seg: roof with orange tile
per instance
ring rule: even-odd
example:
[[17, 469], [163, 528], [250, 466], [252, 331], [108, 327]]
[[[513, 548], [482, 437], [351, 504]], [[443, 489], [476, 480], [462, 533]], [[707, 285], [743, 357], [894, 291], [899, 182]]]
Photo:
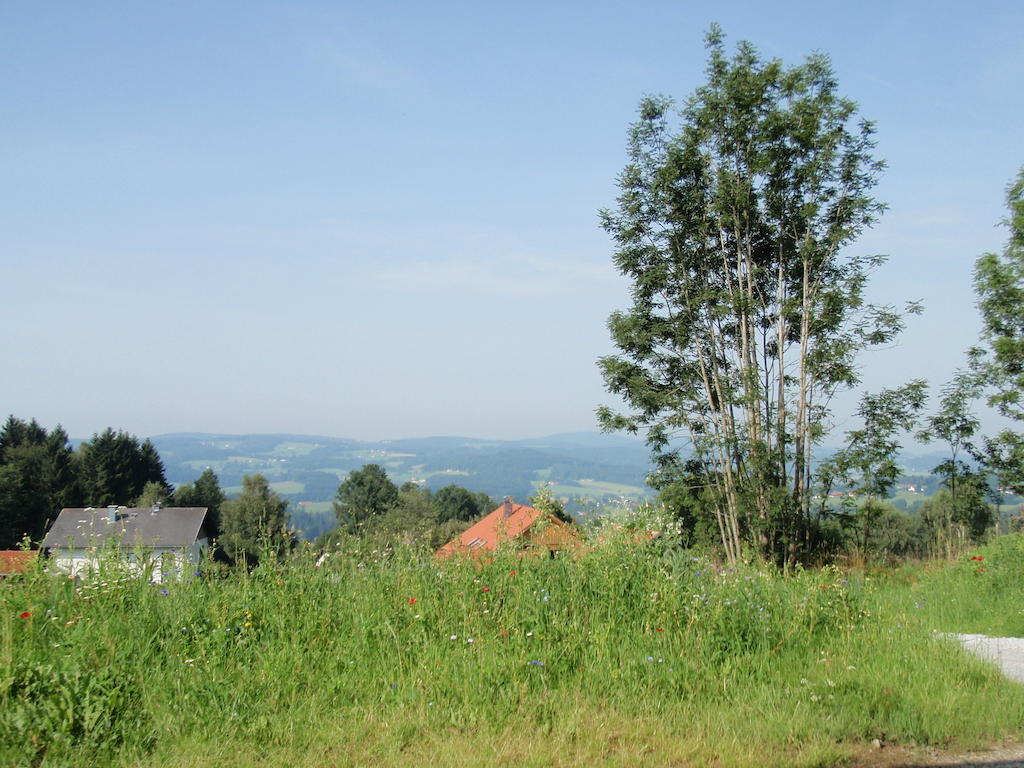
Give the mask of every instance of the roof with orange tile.
[[38, 556], [38, 551], [34, 550], [0, 550], [0, 576], [7, 575], [23, 574], [31, 568]]
[[494, 550], [503, 542], [523, 535], [539, 518], [546, 517], [556, 525], [565, 526], [562, 521], [531, 506], [505, 502], [454, 539], [437, 550], [436, 555], [440, 557], [446, 557], [458, 552], [472, 552], [478, 550]]

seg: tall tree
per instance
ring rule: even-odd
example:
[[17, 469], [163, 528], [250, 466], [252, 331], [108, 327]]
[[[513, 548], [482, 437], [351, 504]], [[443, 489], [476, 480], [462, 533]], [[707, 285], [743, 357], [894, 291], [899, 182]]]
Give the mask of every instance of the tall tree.
[[373, 516], [385, 513], [398, 502], [398, 489], [388, 477], [386, 471], [377, 464], [369, 464], [356, 471], [352, 472], [339, 486], [334, 504], [334, 509], [340, 526], [344, 529], [352, 531], [361, 523]]
[[679, 439], [688, 438], [701, 469], [726, 555], [735, 560], [745, 539], [782, 561], [797, 556], [811, 519], [812, 451], [824, 433], [833, 394], [857, 384], [856, 354], [864, 348], [889, 342], [902, 327], [901, 315], [892, 308], [866, 305], [863, 296], [869, 273], [883, 258], [848, 256], [844, 250], [884, 209], [870, 194], [884, 165], [872, 157], [874, 126], [858, 118], [854, 102], [840, 96], [828, 58], [813, 54], [802, 65], [786, 69], [778, 60], [764, 61], [752, 45], [741, 41], [733, 58], [727, 57], [719, 27], [708, 32], [708, 78], [681, 110], [681, 125], [674, 125], [669, 99], [645, 98], [630, 133], [628, 164], [619, 177], [618, 209], [602, 212], [602, 224], [616, 242], [615, 265], [632, 283], [632, 309], [612, 314], [608, 324], [619, 353], [599, 360], [606, 387], [632, 407], [627, 413], [599, 407], [598, 418], [605, 430], [644, 430], [662, 475], [670, 476], [680, 465]]
[[107, 428], [104, 432], [94, 435], [91, 440], [81, 445], [78, 452], [78, 463], [83, 503], [90, 506], [103, 506], [111, 504], [129, 504], [140, 496], [149, 482], [159, 483], [169, 495], [171, 489], [165, 477], [163, 464], [154, 446], [148, 439], [140, 443], [137, 438], [122, 431], [115, 432], [112, 428]]
[[859, 505], [847, 496], [846, 501], [860, 535], [859, 540], [862, 553], [867, 554], [873, 528], [886, 509], [881, 500], [888, 496], [901, 472], [897, 459], [899, 448], [898, 435], [913, 430], [926, 399], [928, 385], [922, 380], [915, 380], [897, 389], [885, 389], [877, 394], [864, 393], [857, 411], [863, 427], [847, 432], [847, 444], [823, 464], [822, 470], [832, 483], [837, 481], [853, 489], [860, 501]]
[[76, 477], [71, 450], [66, 433], [59, 425], [48, 433], [34, 420], [26, 422], [11, 416], [0, 430], [0, 549], [13, 547], [26, 535], [35, 541], [40, 538], [62, 507], [70, 505], [76, 496]]
[[[970, 350], [972, 367], [989, 388], [988, 403], [1004, 416], [1018, 422], [1024, 419], [1024, 166], [1008, 188], [1006, 197], [1009, 214], [1002, 222], [1009, 230], [1010, 236], [1002, 254], [986, 253], [976, 260], [974, 274], [974, 285], [982, 320], [981, 345]], [[1014, 429], [1004, 429], [995, 438], [985, 441], [988, 460], [999, 476], [1001, 484], [1019, 493], [1024, 492], [1024, 437]]]
[[450, 484], [439, 489], [432, 497], [432, 502], [438, 522], [445, 522], [452, 520], [467, 522], [480, 516], [482, 512], [491, 510], [482, 508], [479, 494], [475, 494], [464, 488], [454, 484]]
[[942, 389], [938, 411], [925, 419], [925, 428], [918, 433], [918, 439], [928, 442], [939, 439], [948, 446], [949, 455], [931, 471], [940, 476], [947, 492], [940, 498], [935, 498], [929, 506], [929, 521], [937, 549], [950, 557], [966, 544], [981, 537], [993, 521], [992, 510], [986, 499], [988, 492], [987, 471], [976, 462], [984, 459], [984, 451], [974, 442], [981, 423], [973, 411], [973, 404], [980, 395], [982, 386], [976, 373], [959, 371]]
[[209, 527], [208, 533], [213, 538], [219, 537], [221, 529], [220, 522], [220, 513], [221, 507], [225, 500], [225, 496], [219, 484], [219, 480], [215, 472], [207, 467], [194, 483], [184, 484], [176, 489], [172, 498], [172, 502], [175, 506], [190, 507], [206, 507], [208, 511], [207, 523]]
[[221, 542], [228, 556], [234, 560], [252, 565], [256, 564], [264, 553], [269, 552], [280, 558], [294, 545], [294, 535], [288, 530], [286, 513], [287, 502], [279, 498], [263, 475], [243, 476], [243, 489], [238, 497], [224, 502], [221, 507]]

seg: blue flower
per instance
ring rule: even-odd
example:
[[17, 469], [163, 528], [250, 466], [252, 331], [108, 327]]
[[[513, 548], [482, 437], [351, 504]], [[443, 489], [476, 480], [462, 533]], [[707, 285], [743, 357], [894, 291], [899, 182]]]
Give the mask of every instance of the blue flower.
[[169, 591], [166, 589], [161, 589], [160, 592], [160, 594], [165, 596], [169, 594]]
[[532, 660], [528, 662], [528, 665], [540, 666], [544, 666], [544, 662], [540, 660]]

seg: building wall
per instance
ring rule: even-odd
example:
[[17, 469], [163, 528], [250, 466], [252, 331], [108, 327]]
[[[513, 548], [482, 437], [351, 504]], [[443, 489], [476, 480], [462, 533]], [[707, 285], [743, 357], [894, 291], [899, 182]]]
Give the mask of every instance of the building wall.
[[51, 561], [54, 568], [73, 577], [82, 578], [108, 571], [144, 576], [156, 583], [162, 583], [166, 577], [173, 578], [175, 569], [182, 572], [193, 567], [202, 561], [209, 540], [203, 538], [187, 549], [173, 548], [154, 548], [143, 553], [108, 551], [97, 552], [95, 548], [51, 549]]

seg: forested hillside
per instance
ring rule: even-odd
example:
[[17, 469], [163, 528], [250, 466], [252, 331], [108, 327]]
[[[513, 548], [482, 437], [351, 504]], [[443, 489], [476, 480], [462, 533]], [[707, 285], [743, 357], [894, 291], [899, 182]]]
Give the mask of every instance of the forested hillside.
[[645, 479], [651, 468], [648, 451], [641, 442], [618, 436], [583, 433], [520, 441], [486, 441], [467, 438], [444, 437], [372, 442], [319, 436], [182, 434], [162, 435], [151, 438], [165, 464], [168, 479], [173, 485], [194, 480], [204, 469], [213, 468], [229, 495], [241, 486], [243, 475], [257, 473], [265, 475], [280, 495], [291, 501], [325, 502], [333, 498], [340, 482], [351, 472], [371, 462], [383, 466], [396, 483], [412, 482], [435, 490], [453, 483], [497, 498], [508, 495], [525, 500], [544, 482], [559, 496], [588, 498], [598, 501], [624, 498], [637, 501], [650, 495]]

